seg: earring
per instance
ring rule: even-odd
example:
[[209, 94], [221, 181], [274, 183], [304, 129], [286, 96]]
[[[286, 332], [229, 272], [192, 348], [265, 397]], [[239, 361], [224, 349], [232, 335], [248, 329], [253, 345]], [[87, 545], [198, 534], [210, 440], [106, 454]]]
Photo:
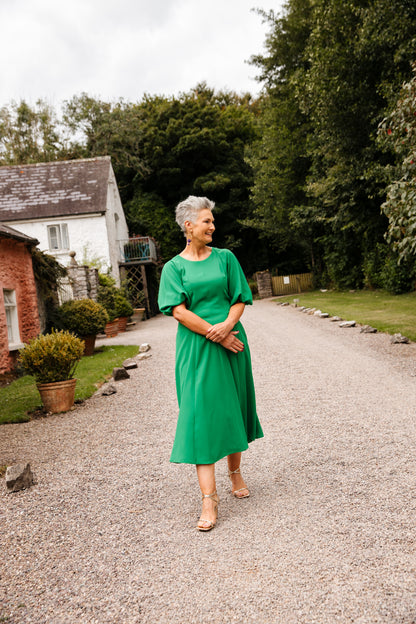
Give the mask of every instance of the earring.
[[191, 239], [188, 238], [187, 241], [187, 245], [189, 246], [191, 242]]

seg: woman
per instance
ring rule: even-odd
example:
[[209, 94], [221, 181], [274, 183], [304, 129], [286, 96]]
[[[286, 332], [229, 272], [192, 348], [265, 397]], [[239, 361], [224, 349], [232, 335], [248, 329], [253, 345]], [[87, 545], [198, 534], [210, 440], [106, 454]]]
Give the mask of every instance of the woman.
[[159, 295], [159, 307], [164, 314], [171, 315], [179, 321], [176, 346], [176, 385], [179, 408], [178, 423], [170, 462], [195, 464], [202, 496], [202, 514], [197, 527], [201, 531], [210, 531], [216, 525], [218, 502], [215, 479], [215, 462], [228, 455], [228, 471], [232, 482], [232, 493], [238, 498], [248, 498], [249, 491], [240, 472], [241, 452], [248, 448], [248, 443], [263, 435], [256, 411], [250, 356], [245, 332], [239, 320], [246, 304], [252, 304], [251, 292], [238, 261], [230, 251], [209, 247], [215, 229], [213, 214], [214, 203], [204, 197], [190, 196], [176, 207], [176, 220], [186, 237], [186, 248], [163, 267]]

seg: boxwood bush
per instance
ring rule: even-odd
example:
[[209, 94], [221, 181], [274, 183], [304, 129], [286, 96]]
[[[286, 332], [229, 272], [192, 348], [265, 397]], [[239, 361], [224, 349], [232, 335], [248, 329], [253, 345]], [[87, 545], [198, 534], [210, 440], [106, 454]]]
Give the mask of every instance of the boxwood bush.
[[109, 319], [109, 317], [103, 305], [90, 299], [82, 299], [80, 300], [73, 300], [66, 302], [59, 307], [60, 323], [61, 328], [69, 331], [80, 337], [95, 335], [103, 331], [105, 326]]
[[49, 334], [42, 335], [31, 340], [24, 348], [19, 351], [19, 363], [27, 374], [34, 376], [37, 383], [48, 383], [60, 381], [65, 381], [73, 377], [77, 363], [82, 357], [84, 350], [84, 342], [79, 338], [67, 331], [59, 331], [54, 330]]

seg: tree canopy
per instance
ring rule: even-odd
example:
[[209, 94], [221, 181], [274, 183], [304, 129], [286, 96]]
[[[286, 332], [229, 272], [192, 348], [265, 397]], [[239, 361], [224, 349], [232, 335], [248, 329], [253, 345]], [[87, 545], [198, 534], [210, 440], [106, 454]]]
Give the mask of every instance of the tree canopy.
[[396, 105], [388, 116], [384, 119], [379, 128], [379, 135], [380, 143], [387, 149], [393, 150], [397, 157], [395, 166], [389, 166], [386, 171], [391, 181], [387, 189], [387, 198], [381, 207], [389, 222], [387, 234], [387, 239], [398, 253], [400, 261], [407, 261], [416, 256], [416, 63], [413, 67], [413, 77], [402, 86]]
[[[272, 13], [264, 16], [270, 26], [265, 55], [254, 57], [253, 62], [261, 69], [260, 78], [265, 80], [266, 109], [270, 123], [266, 124], [252, 162], [255, 173], [253, 196], [259, 218], [258, 227], [264, 232], [264, 224], [290, 222], [291, 245], [301, 238], [310, 249], [310, 263], [323, 281], [342, 287], [354, 287], [375, 282], [379, 255], [388, 253], [383, 249], [387, 220], [379, 209], [385, 193], [386, 179], [382, 169], [391, 156], [381, 150], [377, 140], [377, 127], [391, 105], [402, 81], [410, 76], [416, 33], [416, 6], [404, 0], [376, 0], [372, 2], [360, 0], [289, 0], [282, 18]], [[270, 178], [275, 180], [270, 189], [261, 182]]]

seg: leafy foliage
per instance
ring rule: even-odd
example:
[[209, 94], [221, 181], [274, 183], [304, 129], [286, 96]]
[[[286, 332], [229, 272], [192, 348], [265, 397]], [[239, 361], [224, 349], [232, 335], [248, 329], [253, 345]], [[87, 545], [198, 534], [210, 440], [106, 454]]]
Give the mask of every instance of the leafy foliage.
[[37, 383], [47, 383], [68, 380], [72, 378], [77, 364], [83, 355], [84, 347], [84, 342], [69, 332], [52, 330], [51, 334], [45, 334], [31, 340], [24, 348], [19, 351], [19, 362], [27, 374], [34, 376]]
[[[260, 79], [266, 82], [266, 96], [262, 99], [258, 124], [258, 138], [248, 151], [248, 159], [253, 169], [254, 177], [252, 196], [255, 206], [250, 222], [251, 226], [257, 228], [261, 237], [275, 253], [275, 264], [280, 270], [298, 272], [314, 265], [313, 232], [310, 227], [311, 219], [304, 216], [308, 209], [308, 200], [305, 189], [310, 160], [306, 150], [306, 144], [310, 127], [308, 116], [301, 110], [298, 95], [293, 82], [297, 75], [308, 67], [308, 62], [304, 60], [304, 52], [310, 33], [311, 5], [303, 0], [290, 2], [290, 9], [280, 18], [273, 13], [259, 12], [269, 24], [271, 29], [266, 40], [268, 55], [252, 57], [252, 61], [261, 69]], [[302, 213], [295, 211], [297, 206], [302, 206]]]
[[126, 296], [126, 292], [124, 288], [120, 289], [116, 287], [114, 278], [107, 274], [99, 274], [99, 284], [97, 300], [105, 309], [108, 315], [110, 322], [121, 316], [124, 317], [130, 317], [133, 313], [133, 308]]
[[[323, 281], [341, 287], [361, 287], [365, 278], [364, 269], [377, 246], [385, 244], [383, 235], [387, 227], [386, 217], [379, 212], [387, 183], [383, 167], [390, 157], [382, 152], [376, 140], [377, 128], [402, 81], [409, 77], [416, 33], [416, 6], [403, 0], [379, 0], [369, 3], [358, 0], [288, 0], [283, 17], [278, 18], [272, 13], [264, 16], [272, 26], [266, 42], [267, 55], [252, 59], [262, 70], [260, 78], [266, 82], [268, 126], [262, 136], [262, 143], [266, 148], [254, 154], [253, 165], [256, 176], [253, 196], [260, 219], [258, 227], [288, 222], [290, 244], [295, 244], [297, 235], [309, 249], [311, 266]], [[267, 178], [273, 180], [268, 200]]]
[[189, 93], [176, 97], [146, 96], [137, 104], [120, 102], [112, 105], [83, 95], [67, 103], [64, 118], [74, 135], [83, 139], [71, 145], [71, 155], [84, 156], [111, 155], [126, 212], [130, 232], [153, 236], [159, 242], [162, 255], [166, 259], [177, 253], [183, 242], [183, 237], [175, 222], [174, 210], [177, 203], [190, 194], [207, 195], [217, 203], [218, 225], [215, 242], [219, 246], [228, 246], [237, 252], [251, 248], [250, 229], [242, 222], [250, 213], [249, 189], [252, 182], [251, 168], [244, 159], [245, 148], [255, 136], [254, 122], [256, 107], [249, 95], [241, 96], [231, 93], [216, 92], [201, 83]]
[[104, 330], [105, 325], [108, 321], [108, 315], [105, 309], [101, 304], [90, 299], [82, 299], [80, 300], [73, 300], [63, 303], [59, 310], [59, 314], [62, 327], [80, 337], [95, 335]]
[[67, 270], [52, 256], [43, 252], [36, 248], [31, 249], [33, 271], [38, 291], [45, 309], [46, 317], [46, 330], [50, 331], [52, 327], [56, 327], [59, 321], [58, 306], [59, 308], [58, 294], [59, 284], [61, 279], [67, 276]]
[[413, 64], [413, 77], [403, 85], [395, 106], [391, 113], [381, 122], [379, 129], [379, 139], [382, 146], [386, 149], [390, 149], [396, 156], [396, 165], [386, 168], [392, 182], [388, 186], [386, 200], [381, 207], [389, 222], [387, 234], [388, 240], [398, 254], [399, 261], [408, 261], [416, 257], [416, 64]]
[[97, 302], [101, 304], [105, 309], [107, 313], [109, 322], [114, 321], [118, 316], [116, 306], [116, 297], [118, 290], [115, 284], [115, 281], [113, 277], [107, 274], [103, 274], [99, 273], [99, 284], [97, 298]]
[[129, 317], [133, 315], [133, 307], [120, 290], [115, 296], [115, 301], [116, 311], [117, 317]]
[[14, 102], [8, 107], [4, 106], [0, 110], [0, 165], [10, 165], [52, 161], [56, 160], [62, 148], [61, 138], [55, 113], [51, 107], [44, 101], [40, 100], [32, 107], [23, 100], [19, 103]]

